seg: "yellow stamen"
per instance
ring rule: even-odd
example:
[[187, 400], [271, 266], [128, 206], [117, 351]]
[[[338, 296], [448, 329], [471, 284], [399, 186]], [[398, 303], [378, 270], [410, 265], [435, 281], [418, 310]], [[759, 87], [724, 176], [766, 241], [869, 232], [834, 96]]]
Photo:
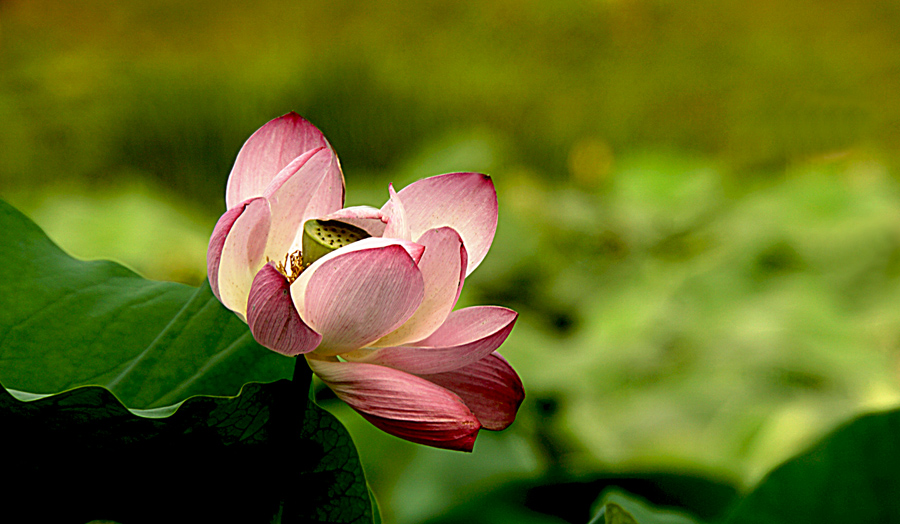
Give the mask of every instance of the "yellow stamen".
[[[275, 269], [285, 276], [289, 283], [293, 283], [299, 276], [305, 268], [302, 261], [301, 251], [299, 250], [286, 254], [283, 262], [275, 262]], [[267, 262], [271, 262], [270, 261], [267, 256]]]

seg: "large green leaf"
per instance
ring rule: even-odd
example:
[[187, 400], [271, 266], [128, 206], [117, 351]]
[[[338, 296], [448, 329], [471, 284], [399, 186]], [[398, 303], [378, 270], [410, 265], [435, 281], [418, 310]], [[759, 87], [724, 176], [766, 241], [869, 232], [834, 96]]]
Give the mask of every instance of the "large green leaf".
[[113, 262], [75, 260], [53, 244], [33, 222], [0, 200], [0, 229], [4, 238], [0, 244], [0, 381], [8, 388], [39, 393], [54, 393], [84, 385], [98, 385], [110, 389], [124, 404], [134, 409], [170, 405], [197, 394], [235, 395], [245, 382], [272, 381], [290, 376], [293, 361], [260, 347], [253, 339], [246, 325], [217, 301], [207, 284], [198, 289], [175, 283], [150, 281]]
[[858, 524], [900, 522], [900, 410], [863, 416], [837, 430], [808, 451], [775, 469], [736, 508], [728, 520], [728, 524], [795, 524], [837, 522]]
[[4, 449], [4, 479], [0, 521], [85, 522], [96, 518], [125, 522], [373, 522], [373, 503], [352, 440], [337, 420], [307, 399], [311, 372], [303, 366], [296, 382], [281, 380], [266, 385], [250, 384], [233, 397], [197, 397], [201, 394], [235, 395], [246, 382], [275, 380], [289, 376], [296, 360], [277, 355], [256, 344], [245, 324], [219, 304], [206, 285], [197, 289], [179, 284], [147, 281], [115, 263], [78, 261], [61, 252], [36, 225], [8, 205], [0, 201], [0, 228], [5, 236], [0, 246], [0, 382], [10, 390], [0, 389], [0, 449]]
[[229, 398], [195, 397], [185, 401], [173, 414], [172, 407], [131, 413], [104, 388], [86, 387], [25, 402], [12, 397], [6, 390], [0, 391], [0, 412], [3, 418], [0, 446], [4, 451], [1, 522], [86, 522], [97, 518], [131, 524], [167, 522], [230, 522], [253, 523], [285, 522], [372, 523], [373, 506], [355, 449], [344, 427], [332, 416], [307, 399], [303, 387], [286, 380], [268, 384], [248, 384], [238, 396]]

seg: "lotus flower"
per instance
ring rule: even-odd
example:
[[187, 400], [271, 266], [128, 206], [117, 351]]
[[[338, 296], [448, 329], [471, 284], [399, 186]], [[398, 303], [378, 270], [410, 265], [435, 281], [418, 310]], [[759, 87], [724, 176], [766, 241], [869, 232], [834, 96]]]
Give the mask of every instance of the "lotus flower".
[[343, 208], [344, 182], [338, 159], [319, 129], [292, 112], [266, 124], [247, 140], [237, 157], [226, 187], [226, 210], [214, 228], [208, 250], [208, 278], [215, 297], [247, 322], [254, 337], [261, 345], [287, 356], [304, 355], [312, 371], [342, 399], [377, 427], [401, 438], [437, 447], [471, 451], [479, 429], [501, 430], [511, 424], [524, 395], [521, 381], [508, 363], [496, 351], [514, 326], [517, 313], [494, 305], [454, 309], [465, 279], [486, 256], [497, 226], [497, 196], [490, 177], [476, 173], [451, 173], [416, 181], [398, 192], [388, 187], [389, 200], [380, 208], [364, 206]]

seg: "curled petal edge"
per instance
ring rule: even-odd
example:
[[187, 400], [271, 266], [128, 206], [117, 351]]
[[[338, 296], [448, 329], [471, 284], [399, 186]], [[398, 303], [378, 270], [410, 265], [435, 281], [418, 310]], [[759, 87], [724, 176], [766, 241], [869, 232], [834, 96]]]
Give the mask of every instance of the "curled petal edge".
[[239, 206], [228, 210], [221, 216], [214, 227], [208, 246], [207, 259], [207, 264], [208, 280], [213, 294], [221, 301], [219, 290], [218, 275], [222, 252], [226, 238], [238, 217], [243, 213], [243, 207]]
[[379, 209], [368, 206], [352, 206], [337, 211], [321, 218], [320, 220], [336, 220], [353, 225], [362, 229], [374, 237], [382, 237], [386, 226], [387, 217], [385, 217]]
[[382, 235], [387, 238], [394, 238], [408, 241], [412, 240], [410, 228], [408, 223], [406, 210], [400, 198], [391, 183], [389, 186], [389, 204], [385, 205], [382, 211], [387, 220], [386, 227]]
[[271, 217], [268, 203], [265, 198], [257, 197], [245, 201], [224, 213], [217, 223], [211, 236], [207, 257], [209, 281], [214, 294], [224, 305], [239, 315], [242, 319], [246, 319], [247, 297], [254, 277], [259, 268], [264, 264], [263, 260], [271, 223]]

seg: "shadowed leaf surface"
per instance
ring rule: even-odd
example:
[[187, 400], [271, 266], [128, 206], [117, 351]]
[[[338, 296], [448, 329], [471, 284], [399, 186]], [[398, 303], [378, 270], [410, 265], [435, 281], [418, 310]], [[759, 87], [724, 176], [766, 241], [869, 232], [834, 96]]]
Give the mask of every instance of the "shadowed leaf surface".
[[0, 409], [4, 431], [0, 433], [0, 445], [5, 451], [4, 470], [6, 481], [0, 515], [2, 522], [86, 522], [97, 518], [125, 523], [186, 522], [299, 522], [355, 523], [372, 522], [372, 504], [357, 454], [346, 430], [334, 417], [306, 399], [305, 393], [288, 380], [267, 384], [248, 384], [236, 398], [195, 397], [186, 401], [170, 416], [171, 408], [132, 413], [104, 388], [87, 387], [24, 402], [0, 390]]

